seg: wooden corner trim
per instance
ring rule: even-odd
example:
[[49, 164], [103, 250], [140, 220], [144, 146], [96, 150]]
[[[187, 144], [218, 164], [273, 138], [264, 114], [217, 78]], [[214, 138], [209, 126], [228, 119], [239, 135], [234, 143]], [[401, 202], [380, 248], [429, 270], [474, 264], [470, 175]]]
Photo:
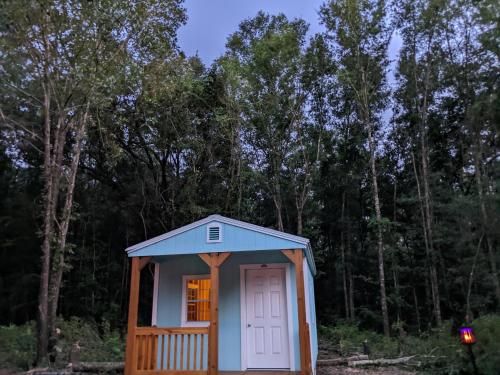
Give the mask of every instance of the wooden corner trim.
[[139, 260], [139, 270], [142, 270], [145, 266], [151, 262], [152, 258], [151, 256], [146, 256], [148, 257], [140, 257]]
[[293, 250], [281, 250], [282, 253], [293, 263], [297, 266], [302, 266], [302, 263], [303, 253], [302, 249], [295, 249]]
[[293, 250], [281, 250], [282, 254], [286, 256], [292, 263], [295, 263], [295, 251]]
[[231, 252], [222, 252], [218, 253], [201, 253], [197, 255], [210, 267], [218, 267], [222, 265], [227, 259], [231, 254]]
[[231, 254], [230, 252], [222, 252], [224, 253], [219, 253], [217, 257], [217, 265], [220, 266], [226, 261]]
[[212, 267], [212, 259], [209, 253], [201, 253], [197, 255], [210, 267]]
[[309, 334], [308, 332], [309, 328], [306, 319], [305, 292], [303, 265], [303, 260], [304, 254], [302, 249], [296, 249], [292, 250], [280, 250], [294, 265], [296, 270], [295, 276], [296, 276], [297, 302], [298, 312], [299, 336], [300, 360], [301, 375], [308, 375], [312, 374], [311, 363]]

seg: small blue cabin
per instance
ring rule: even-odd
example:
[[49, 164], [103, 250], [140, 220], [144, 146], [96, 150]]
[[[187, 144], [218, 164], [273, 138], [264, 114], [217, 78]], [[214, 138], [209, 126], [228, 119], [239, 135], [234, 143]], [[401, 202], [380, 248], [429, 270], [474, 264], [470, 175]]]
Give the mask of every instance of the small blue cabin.
[[[267, 371], [293, 372], [310, 375], [315, 373], [317, 353], [317, 337], [313, 278], [316, 271], [309, 239], [218, 215], [211, 216], [127, 248], [126, 252], [132, 260], [127, 343], [125, 362], [125, 375], [142, 374], [216, 375], [220, 372]], [[137, 327], [137, 316], [141, 268], [151, 262], [155, 263], [152, 317], [152, 327]]]

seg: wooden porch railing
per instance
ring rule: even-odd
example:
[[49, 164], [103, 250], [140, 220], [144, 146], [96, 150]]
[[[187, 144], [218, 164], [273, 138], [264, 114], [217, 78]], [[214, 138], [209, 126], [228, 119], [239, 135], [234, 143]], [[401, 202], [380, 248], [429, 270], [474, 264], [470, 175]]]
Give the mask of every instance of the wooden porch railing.
[[208, 327], [159, 328], [157, 327], [136, 327], [132, 361], [132, 374], [145, 375], [157, 374], [202, 375], [207, 374], [208, 369], [206, 349], [208, 342]]

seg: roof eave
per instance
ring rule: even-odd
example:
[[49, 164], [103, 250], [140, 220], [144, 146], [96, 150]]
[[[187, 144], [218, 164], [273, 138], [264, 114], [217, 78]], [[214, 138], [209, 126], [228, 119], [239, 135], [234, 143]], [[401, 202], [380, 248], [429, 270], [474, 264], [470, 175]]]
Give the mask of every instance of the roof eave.
[[294, 242], [305, 247], [304, 250], [311, 270], [313, 275], [317, 273], [311, 246], [309, 239], [291, 234], [286, 233], [272, 229], [245, 222], [215, 214], [199, 220], [166, 233], [126, 248], [125, 251], [130, 254], [146, 247], [180, 234], [208, 223], [215, 221], [230, 225], [265, 234]]

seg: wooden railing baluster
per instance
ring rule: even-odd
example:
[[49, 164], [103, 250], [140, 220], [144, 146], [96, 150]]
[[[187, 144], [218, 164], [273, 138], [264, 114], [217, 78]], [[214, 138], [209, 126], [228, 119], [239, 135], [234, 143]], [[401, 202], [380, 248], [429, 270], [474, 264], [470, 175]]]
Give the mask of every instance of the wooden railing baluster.
[[184, 368], [184, 335], [181, 335], [181, 339], [180, 354], [180, 370], [183, 370]]
[[161, 357], [160, 362], [160, 370], [161, 372], [164, 368], [164, 343], [165, 335], [162, 335], [158, 337], [161, 337], [161, 348], [160, 353]]
[[167, 370], [169, 370], [171, 369], [170, 365], [171, 347], [171, 335], [169, 334], [166, 336], [168, 337], [167, 354]]
[[197, 350], [198, 334], [194, 334], [194, 340], [193, 357], [193, 370], [196, 370], [197, 368]]
[[152, 370], [156, 370], [158, 366], [158, 342], [159, 336], [157, 335], [153, 335], [153, 355]]
[[151, 335], [147, 335], [146, 337], [145, 335], [146, 341], [146, 343], [145, 347], [146, 351], [145, 359], [146, 357], [145, 370], [151, 370], [150, 366], [151, 364], [151, 354], [152, 350], [151, 339]]
[[137, 348], [138, 353], [137, 366], [139, 370], [142, 370], [142, 362], [143, 352], [142, 345], [143, 337], [141, 334], [138, 339], [138, 343]]
[[140, 347], [140, 341], [141, 337], [140, 335], [136, 335], [136, 341], [134, 347], [134, 356], [137, 369], [139, 369], [139, 356], [140, 350], [139, 345]]
[[141, 335], [138, 340], [138, 345], [137, 349], [138, 353], [137, 365], [138, 369], [142, 370], [142, 363], [143, 351], [142, 346], [143, 336]]
[[188, 339], [187, 348], [186, 365], [186, 370], [190, 370], [191, 368], [191, 360], [190, 362], [191, 356], [191, 335], [189, 332], [187, 335]]
[[148, 370], [148, 363], [147, 359], [148, 353], [148, 335], [144, 335], [143, 338], [143, 349], [142, 366], [142, 370]]
[[177, 368], [177, 334], [174, 334], [174, 353], [173, 351], [174, 357], [174, 370], [178, 369]]
[[200, 369], [202, 369], [204, 365], [203, 359], [204, 345], [204, 335], [201, 335], [200, 341], [201, 341], [200, 358]]

